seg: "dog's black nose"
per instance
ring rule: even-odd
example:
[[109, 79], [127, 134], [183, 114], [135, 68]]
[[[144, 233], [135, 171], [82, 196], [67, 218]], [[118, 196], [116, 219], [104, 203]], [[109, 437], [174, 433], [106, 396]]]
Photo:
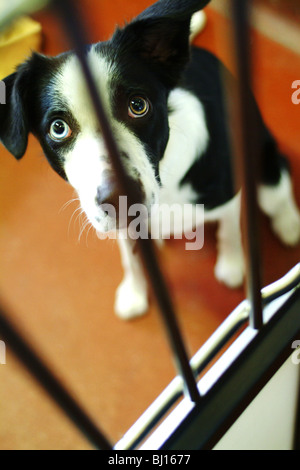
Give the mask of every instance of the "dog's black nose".
[[105, 204], [111, 205], [116, 208], [119, 202], [119, 194], [117, 181], [115, 176], [112, 171], [106, 170], [103, 175], [103, 183], [97, 189], [96, 201], [97, 205], [101, 206]]
[[[102, 176], [102, 184], [97, 188], [97, 192], [95, 200], [96, 203], [106, 216], [116, 219], [116, 228], [123, 228], [127, 226], [131, 219], [128, 214], [128, 205], [127, 196], [123, 195], [123, 197], [119, 187], [117, 179], [112, 170], [105, 170]], [[130, 186], [134, 203], [142, 204], [144, 197], [144, 191], [139, 181], [134, 180], [130, 177], [126, 177], [129, 178], [127, 182]], [[126, 198], [125, 202], [122, 198]]]

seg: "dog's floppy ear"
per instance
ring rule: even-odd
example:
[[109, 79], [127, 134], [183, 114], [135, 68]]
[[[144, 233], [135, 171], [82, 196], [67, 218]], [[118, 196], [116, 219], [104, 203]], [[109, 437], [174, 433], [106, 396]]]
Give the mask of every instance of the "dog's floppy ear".
[[27, 62], [19, 67], [17, 71], [3, 80], [5, 92], [5, 104], [0, 104], [0, 140], [7, 149], [18, 159], [22, 158], [25, 152], [27, 147], [29, 128], [26, 106], [27, 94], [29, 76], [29, 66]]
[[117, 31], [114, 38], [120, 48], [124, 50], [129, 51], [148, 63], [154, 71], [158, 73], [164, 81], [167, 86], [171, 87], [175, 86], [189, 58], [189, 44], [190, 24], [192, 15], [197, 11], [203, 8], [208, 4], [210, 0], [160, 0], [147, 9], [142, 13], [131, 23], [122, 30]]

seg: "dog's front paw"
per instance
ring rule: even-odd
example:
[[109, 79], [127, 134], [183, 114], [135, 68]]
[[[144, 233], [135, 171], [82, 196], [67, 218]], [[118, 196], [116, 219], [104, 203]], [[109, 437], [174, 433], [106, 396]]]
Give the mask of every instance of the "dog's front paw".
[[231, 288], [235, 288], [240, 287], [243, 283], [245, 269], [243, 256], [238, 254], [229, 256], [225, 254], [221, 254], [218, 258], [215, 268], [215, 275], [216, 279]]
[[120, 319], [129, 320], [142, 315], [145, 314], [148, 309], [148, 301], [147, 288], [146, 284], [144, 280], [137, 280], [131, 277], [125, 277], [121, 284], [119, 286], [116, 293], [115, 308], [115, 312]]
[[300, 215], [298, 209], [294, 207], [289, 207], [288, 209], [279, 213], [273, 217], [272, 222], [272, 226], [273, 230], [284, 244], [290, 246], [294, 246], [298, 244], [300, 240]]

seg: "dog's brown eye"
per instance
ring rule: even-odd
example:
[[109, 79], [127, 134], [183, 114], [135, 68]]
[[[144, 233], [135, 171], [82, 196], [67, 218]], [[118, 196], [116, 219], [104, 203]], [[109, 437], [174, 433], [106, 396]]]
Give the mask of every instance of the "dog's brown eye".
[[137, 118], [145, 116], [148, 113], [149, 109], [149, 102], [144, 98], [139, 96], [135, 96], [130, 98], [129, 102], [128, 111], [129, 116], [133, 118]]
[[55, 141], [62, 141], [68, 138], [72, 135], [72, 132], [68, 124], [64, 121], [60, 119], [55, 119], [57, 120], [53, 121], [50, 127], [49, 134], [50, 138]]

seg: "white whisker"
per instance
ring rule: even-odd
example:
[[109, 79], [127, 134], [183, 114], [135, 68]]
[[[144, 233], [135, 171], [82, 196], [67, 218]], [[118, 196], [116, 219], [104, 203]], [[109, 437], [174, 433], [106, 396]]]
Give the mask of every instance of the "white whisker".
[[76, 201], [80, 202], [79, 198], [78, 197], [76, 198], [70, 199], [70, 200], [63, 204], [63, 205], [59, 211], [60, 214], [63, 211], [70, 205], [74, 202], [78, 202]]
[[88, 238], [90, 231], [94, 228], [91, 222], [89, 222], [90, 225], [87, 231], [86, 232], [86, 246], [88, 246]]
[[85, 214], [84, 211], [80, 205], [73, 213], [71, 217], [70, 222], [71, 222], [77, 212], [76, 218], [74, 220], [74, 224], [77, 223], [78, 219], [83, 215], [81, 214]]
[[83, 222], [82, 227], [79, 234], [78, 241], [79, 242], [80, 242], [82, 235], [87, 227], [90, 223], [90, 222], [87, 217], [85, 213], [83, 213], [85, 216], [85, 220]]
[[[73, 212], [71, 217], [69, 221], [68, 230], [68, 235], [70, 232], [70, 228], [72, 223], [74, 222], [74, 226], [75, 225], [78, 219], [78, 217], [80, 217], [83, 212], [83, 210], [79, 205]], [[80, 213], [78, 214], [74, 220], [74, 217], [76, 213]]]

